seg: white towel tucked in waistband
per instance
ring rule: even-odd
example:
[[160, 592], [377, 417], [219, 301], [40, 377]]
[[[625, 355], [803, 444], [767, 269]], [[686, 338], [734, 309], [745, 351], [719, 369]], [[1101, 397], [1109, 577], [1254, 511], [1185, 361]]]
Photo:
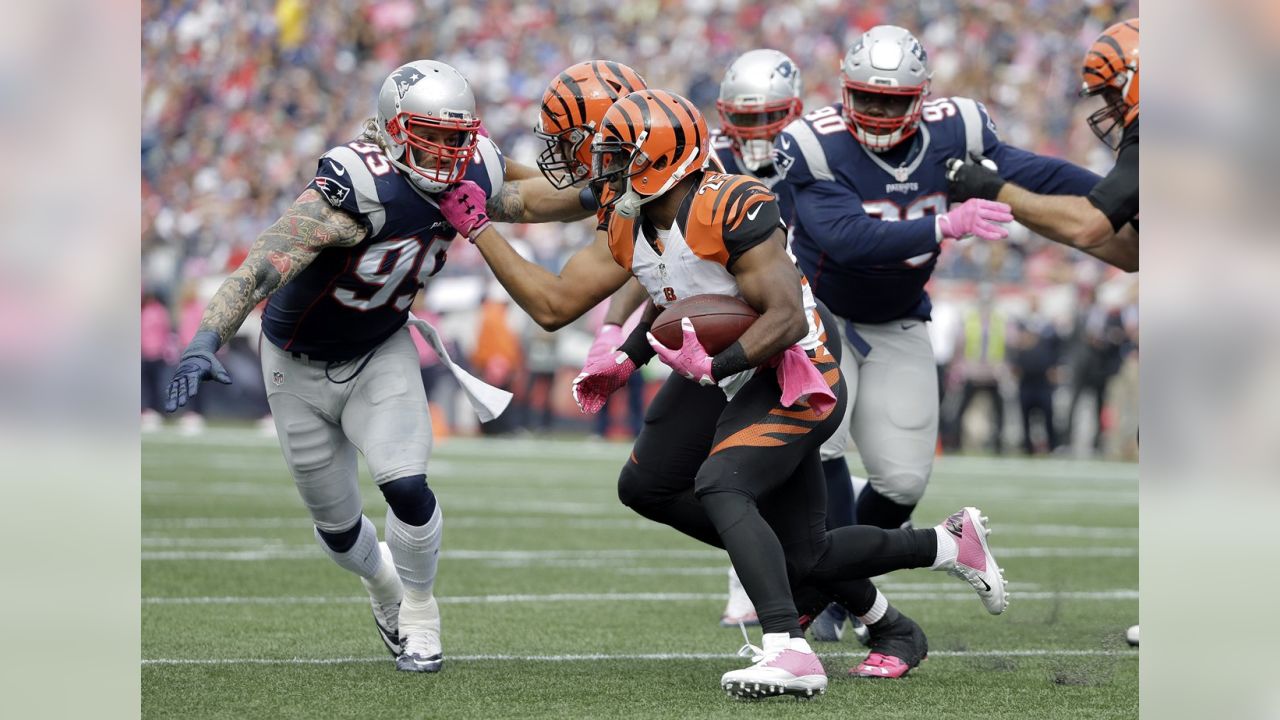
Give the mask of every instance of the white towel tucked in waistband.
[[437, 330], [427, 322], [410, 314], [408, 324], [416, 329], [435, 351], [443, 363], [452, 373], [458, 381], [471, 405], [481, 422], [488, 422], [500, 416], [508, 406], [513, 397], [512, 393], [492, 386], [471, 375], [453, 362], [444, 346]]

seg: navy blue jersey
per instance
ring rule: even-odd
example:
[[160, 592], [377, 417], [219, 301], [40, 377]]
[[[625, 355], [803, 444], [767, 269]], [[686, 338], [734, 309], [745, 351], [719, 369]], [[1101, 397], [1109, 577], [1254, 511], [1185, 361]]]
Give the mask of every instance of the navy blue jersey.
[[711, 139], [711, 148], [723, 167], [726, 174], [744, 175], [760, 181], [774, 193], [780, 209], [782, 222], [790, 225], [793, 206], [790, 185], [780, 182], [781, 177], [772, 166], [763, 167], [759, 173], [752, 172], [741, 163], [741, 158], [734, 152], [731, 139], [717, 131], [713, 131]]
[[[361, 221], [369, 232], [365, 240], [353, 247], [324, 249], [300, 274], [270, 297], [263, 315], [262, 329], [267, 338], [280, 348], [324, 360], [345, 360], [360, 356], [388, 338], [406, 323], [409, 308], [420, 288], [442, 268], [455, 231], [442, 216], [434, 199], [416, 189], [387, 159], [377, 144], [358, 141], [331, 149], [320, 159], [315, 179], [307, 186], [316, 189], [333, 205]], [[506, 161], [491, 140], [482, 137], [464, 176], [491, 195], [501, 187]]]
[[1100, 177], [1063, 160], [1037, 155], [1002, 143], [983, 105], [971, 99], [956, 97], [926, 101], [919, 130], [911, 139], [884, 153], [874, 153], [859, 144], [844, 122], [841, 103], [820, 108], [789, 124], [775, 141], [775, 166], [793, 191], [792, 249], [819, 298], [836, 314], [860, 323], [881, 323], [903, 318], [930, 319], [931, 304], [923, 288], [934, 269], [940, 248], [935, 216], [948, 210], [945, 160], [966, 157], [969, 152], [980, 152], [997, 163], [1002, 177], [1041, 194], [1087, 195]]

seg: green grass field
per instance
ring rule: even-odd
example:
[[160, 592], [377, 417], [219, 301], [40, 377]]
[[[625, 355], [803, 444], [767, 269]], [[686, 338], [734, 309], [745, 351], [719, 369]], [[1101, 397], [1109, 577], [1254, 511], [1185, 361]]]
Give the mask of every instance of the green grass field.
[[[142, 712], [146, 718], [745, 718], [759, 717], [960, 718], [1133, 718], [1138, 710], [1138, 656], [1122, 639], [1138, 613], [1137, 465], [960, 457], [940, 459], [916, 522], [930, 525], [964, 504], [978, 505], [991, 517], [993, 548], [1009, 579], [1012, 605], [1002, 617], [988, 616], [967, 584], [927, 569], [899, 572], [876, 581], [894, 603], [923, 626], [930, 639], [930, 659], [903, 681], [849, 680], [844, 671], [865, 653], [847, 634], [843, 643], [814, 643], [832, 679], [826, 695], [807, 703], [781, 697], [756, 703], [730, 700], [718, 689], [719, 674], [746, 663], [733, 655], [742, 643], [740, 631], [717, 626], [726, 587], [727, 556], [633, 514], [616, 499], [615, 481], [628, 445], [567, 440], [449, 440], [437, 446], [429, 477], [445, 511], [445, 533], [436, 592], [441, 604], [446, 665], [439, 675], [398, 674], [376, 635], [360, 583], [327, 559], [317, 545], [275, 440], [239, 428], [212, 428], [203, 436], [185, 439], [170, 431], [144, 436], [142, 452]], [[368, 516], [381, 528], [385, 505], [367, 476], [363, 481]]]

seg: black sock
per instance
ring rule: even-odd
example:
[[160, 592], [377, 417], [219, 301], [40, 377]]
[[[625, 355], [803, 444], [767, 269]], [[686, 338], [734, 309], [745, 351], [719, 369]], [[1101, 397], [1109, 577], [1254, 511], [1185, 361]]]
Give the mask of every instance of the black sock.
[[842, 457], [821, 462], [826, 482], [827, 492], [827, 526], [829, 530], [854, 524], [854, 502], [851, 477], [846, 460]]
[[900, 505], [882, 495], [868, 484], [859, 495], [856, 512], [859, 523], [887, 529], [893, 529], [900, 528], [911, 516], [916, 505]]

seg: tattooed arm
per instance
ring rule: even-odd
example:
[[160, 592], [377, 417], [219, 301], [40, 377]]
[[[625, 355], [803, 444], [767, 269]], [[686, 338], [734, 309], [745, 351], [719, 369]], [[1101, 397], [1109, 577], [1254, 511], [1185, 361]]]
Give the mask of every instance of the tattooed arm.
[[584, 208], [581, 198], [582, 188], [572, 188], [557, 190], [535, 170], [508, 160], [503, 186], [487, 201], [486, 210], [491, 220], [501, 222], [537, 223], [555, 221], [568, 222], [584, 218], [594, 214], [594, 209]]
[[367, 231], [357, 219], [329, 204], [317, 190], [308, 187], [278, 221], [259, 236], [242, 264], [220, 286], [206, 308], [198, 330], [216, 333], [220, 344], [224, 344], [238, 329], [253, 307], [300, 273], [324, 248], [354, 246], [363, 240]]

